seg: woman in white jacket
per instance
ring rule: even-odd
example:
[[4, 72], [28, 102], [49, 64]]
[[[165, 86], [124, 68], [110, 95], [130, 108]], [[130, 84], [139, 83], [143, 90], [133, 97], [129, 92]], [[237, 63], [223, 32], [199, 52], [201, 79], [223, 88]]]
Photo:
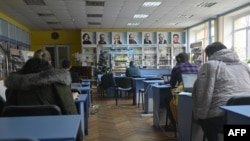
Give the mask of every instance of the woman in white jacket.
[[226, 46], [219, 42], [214, 42], [206, 47], [205, 52], [208, 57], [208, 61], [201, 66], [198, 73], [198, 77], [195, 83], [192, 96], [193, 100], [193, 110], [194, 118], [198, 120], [198, 122], [201, 126], [208, 141], [218, 141], [218, 132], [219, 128], [223, 128], [224, 120], [224, 112], [219, 107], [226, 104], [229, 99], [233, 96], [238, 95], [250, 95], [250, 69], [246, 63], [240, 61], [236, 53], [226, 48]]

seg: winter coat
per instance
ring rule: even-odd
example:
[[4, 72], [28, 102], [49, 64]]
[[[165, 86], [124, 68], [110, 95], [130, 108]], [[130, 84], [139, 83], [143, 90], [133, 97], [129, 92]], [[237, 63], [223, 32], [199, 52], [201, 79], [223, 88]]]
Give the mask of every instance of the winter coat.
[[127, 71], [125, 72], [127, 77], [140, 77], [141, 76], [140, 69], [138, 67], [134, 66], [131, 66], [125, 70]]
[[[16, 73], [12, 73], [7, 77], [5, 81], [5, 85], [7, 88], [5, 93], [6, 95], [6, 105], [49, 105], [51, 104], [59, 106], [63, 115], [69, 115], [78, 114], [71, 90], [70, 86], [71, 82], [71, 78], [69, 70], [60, 69], [56, 69], [51, 66], [48, 62], [40, 59], [33, 58], [33, 59], [28, 60], [24, 66], [20, 71]], [[81, 129], [79, 126], [77, 137], [77, 141], [83, 141], [83, 134]]]
[[52, 68], [53, 69], [42, 71], [37, 73], [25, 74], [13, 73], [6, 79], [5, 84], [7, 88], [6, 91], [6, 105], [38, 105], [53, 104], [57, 105], [61, 108], [62, 114], [77, 114], [75, 103], [74, 103], [70, 87], [71, 79], [69, 71], [60, 69], [56, 69]]
[[223, 116], [225, 112], [218, 107], [226, 105], [227, 101], [233, 96], [238, 95], [250, 95], [250, 69], [247, 64], [240, 61], [238, 57], [235, 53], [228, 49], [223, 49], [218, 51], [211, 55], [208, 62], [204, 63], [199, 70], [197, 79], [194, 85], [193, 94], [192, 92], [193, 109], [194, 117], [197, 119], [205, 119], [214, 117]]

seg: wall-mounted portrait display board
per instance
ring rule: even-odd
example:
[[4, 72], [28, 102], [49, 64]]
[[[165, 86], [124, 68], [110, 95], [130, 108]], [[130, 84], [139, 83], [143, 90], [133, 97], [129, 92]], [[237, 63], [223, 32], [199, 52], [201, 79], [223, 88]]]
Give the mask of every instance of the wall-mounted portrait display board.
[[186, 44], [186, 32], [87, 32], [81, 31], [81, 36], [82, 46], [97, 45], [97, 44], [117, 46], [117, 47], [122, 46], [128, 45], [133, 46], [143, 45], [150, 46], [154, 46], [160, 44]]

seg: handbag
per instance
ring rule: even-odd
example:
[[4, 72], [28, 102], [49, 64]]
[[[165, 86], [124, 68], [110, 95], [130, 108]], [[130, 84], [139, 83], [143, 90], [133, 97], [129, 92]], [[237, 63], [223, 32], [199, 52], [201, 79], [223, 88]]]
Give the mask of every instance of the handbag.
[[178, 119], [177, 121], [178, 117], [178, 93], [182, 91], [183, 91], [183, 83], [181, 82], [178, 86], [178, 87], [171, 89], [172, 98], [170, 102], [170, 108], [174, 119], [177, 124]]

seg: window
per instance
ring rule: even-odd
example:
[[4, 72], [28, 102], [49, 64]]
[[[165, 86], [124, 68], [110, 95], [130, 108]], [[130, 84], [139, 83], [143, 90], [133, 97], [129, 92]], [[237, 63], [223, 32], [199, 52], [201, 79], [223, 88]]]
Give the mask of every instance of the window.
[[234, 23], [234, 30], [236, 30], [249, 27], [250, 25], [250, 15], [246, 16], [245, 16], [235, 20]]
[[249, 60], [250, 58], [250, 46], [249, 41], [250, 35], [250, 15], [246, 15], [235, 19], [233, 23], [234, 24], [233, 39], [233, 48], [235, 52], [239, 55], [241, 61]]

